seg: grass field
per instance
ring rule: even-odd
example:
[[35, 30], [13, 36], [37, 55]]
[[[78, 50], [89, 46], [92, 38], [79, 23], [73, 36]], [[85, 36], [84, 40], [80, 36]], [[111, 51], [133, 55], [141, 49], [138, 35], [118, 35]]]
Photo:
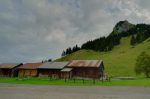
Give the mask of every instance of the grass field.
[[145, 51], [150, 54], [150, 39], [148, 39], [142, 43], [139, 44], [135, 46], [131, 46], [130, 43], [130, 37], [126, 37], [121, 39], [121, 44], [117, 46], [115, 46], [113, 50], [109, 52], [98, 52], [91, 50], [81, 50], [77, 52], [71, 54], [65, 57], [61, 58], [55, 61], [62, 61], [77, 60], [92, 59], [90, 60], [97, 59], [95, 60], [99, 59], [104, 61], [105, 69], [106, 74], [110, 76], [116, 77], [117, 76], [136, 76], [134, 70], [135, 63], [138, 55], [143, 51]]
[[75, 86], [150, 86], [150, 79], [146, 78], [139, 78], [135, 80], [111, 80], [110, 82], [106, 81], [103, 82], [101, 81], [96, 80], [94, 84], [93, 81], [94, 80], [84, 80], [84, 82], [83, 84], [83, 80], [75, 80], [75, 83], [74, 80], [67, 80], [65, 83], [65, 80], [51, 80], [48, 78], [27, 78], [23, 80], [24, 79], [12, 78], [0, 78], [0, 83], [4, 83], [17, 84], [27, 84], [42, 85], [60, 85]]

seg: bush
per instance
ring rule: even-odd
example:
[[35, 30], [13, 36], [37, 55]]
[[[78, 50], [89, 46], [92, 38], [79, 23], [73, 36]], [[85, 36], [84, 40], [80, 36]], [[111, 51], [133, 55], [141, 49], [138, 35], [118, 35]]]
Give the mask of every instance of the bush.
[[150, 54], [149, 56], [146, 52], [142, 52], [138, 57], [136, 61], [135, 67], [135, 71], [137, 75], [138, 74], [144, 73], [147, 78], [149, 78], [150, 76]]

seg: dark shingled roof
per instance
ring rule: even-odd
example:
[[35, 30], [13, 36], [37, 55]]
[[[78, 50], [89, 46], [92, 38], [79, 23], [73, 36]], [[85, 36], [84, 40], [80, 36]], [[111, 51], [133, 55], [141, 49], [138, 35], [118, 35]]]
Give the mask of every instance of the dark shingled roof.
[[73, 60], [66, 66], [69, 67], [99, 67], [102, 62], [102, 60]]
[[44, 63], [27, 63], [22, 65], [18, 68], [21, 69], [36, 69]]
[[4, 64], [0, 64], [0, 68], [3, 69], [11, 69], [17, 66], [21, 65], [21, 63], [2, 63]]
[[61, 69], [65, 67], [68, 63], [69, 62], [48, 62], [44, 63], [41, 67], [40, 65], [39, 69]]

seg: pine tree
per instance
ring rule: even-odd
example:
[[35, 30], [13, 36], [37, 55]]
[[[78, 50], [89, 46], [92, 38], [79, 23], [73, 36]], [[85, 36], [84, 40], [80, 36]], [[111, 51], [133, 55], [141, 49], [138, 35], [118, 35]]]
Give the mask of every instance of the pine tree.
[[66, 55], [65, 51], [63, 50], [61, 57], [62, 55], [62, 57]]
[[68, 54], [71, 54], [72, 52], [72, 50], [69, 46], [68, 50]]

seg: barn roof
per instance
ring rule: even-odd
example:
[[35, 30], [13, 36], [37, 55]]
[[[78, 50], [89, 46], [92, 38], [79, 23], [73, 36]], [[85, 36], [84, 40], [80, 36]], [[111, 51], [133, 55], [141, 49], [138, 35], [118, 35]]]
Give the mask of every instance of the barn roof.
[[11, 69], [17, 66], [21, 65], [21, 63], [2, 63], [4, 64], [0, 64], [0, 68], [3, 69]]
[[71, 68], [65, 68], [60, 71], [64, 72], [69, 72], [73, 69]]
[[48, 62], [44, 63], [41, 67], [40, 65], [39, 69], [62, 69], [64, 67], [69, 63], [67, 62]]
[[27, 63], [22, 65], [18, 68], [21, 69], [36, 69], [44, 63]]
[[66, 66], [69, 67], [99, 67], [102, 62], [102, 60], [73, 60]]

